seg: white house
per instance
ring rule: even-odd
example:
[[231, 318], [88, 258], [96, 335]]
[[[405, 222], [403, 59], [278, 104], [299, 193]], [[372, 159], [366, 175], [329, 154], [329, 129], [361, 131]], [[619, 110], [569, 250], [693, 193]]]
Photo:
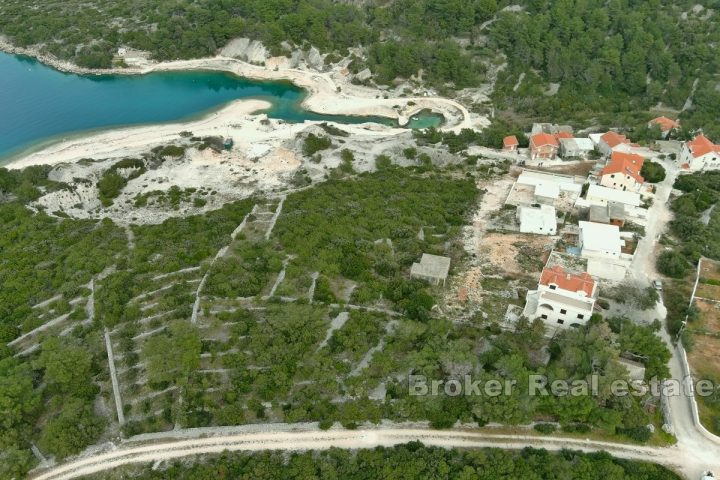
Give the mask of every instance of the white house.
[[560, 138], [559, 141], [560, 146], [559, 151], [560, 156], [564, 158], [579, 158], [586, 157], [588, 153], [596, 147], [590, 138], [578, 138], [574, 137], [572, 138]]
[[523, 206], [518, 208], [518, 215], [520, 222], [520, 231], [523, 233], [530, 233], [544, 235], [555, 235], [557, 230], [557, 225], [556, 212], [554, 207], [547, 205], [541, 205], [538, 209], [537, 207]]
[[594, 205], [605, 206], [610, 202], [614, 202], [635, 207], [639, 207], [641, 204], [641, 195], [635, 192], [619, 190], [598, 185], [590, 185], [586, 195], [586, 200], [589, 205]]
[[627, 137], [612, 131], [610, 131], [600, 136], [597, 140], [597, 147], [599, 151], [605, 155], [609, 155], [612, 151], [623, 148], [623, 146], [629, 146], [631, 142]]
[[538, 203], [543, 203], [552, 204], [555, 200], [559, 198], [561, 192], [567, 192], [578, 195], [582, 192], [583, 181], [575, 177], [567, 175], [555, 174], [530, 170], [523, 170], [517, 180], [517, 185], [529, 185], [535, 187], [534, 194]]
[[636, 154], [628, 153], [617, 151], [613, 151], [610, 159], [600, 173], [600, 185], [611, 188], [626, 191], [639, 191], [644, 183], [644, 179], [640, 173], [644, 162], [644, 157]]
[[702, 134], [696, 136], [693, 140], [687, 142], [682, 145], [679, 159], [680, 163], [683, 167], [693, 171], [720, 169], [720, 145], [715, 144]]
[[581, 249], [581, 256], [587, 258], [601, 258], [615, 260], [619, 260], [621, 257], [622, 249], [625, 243], [621, 236], [620, 231], [618, 226], [584, 221], [579, 221], [580, 230], [579, 245]]
[[584, 325], [592, 315], [597, 293], [597, 285], [591, 276], [586, 272], [579, 274], [568, 273], [562, 266], [558, 265], [551, 268], [545, 268], [542, 273], [536, 290], [528, 292], [523, 315], [530, 319], [541, 318], [546, 325], [552, 329], [564, 328], [575, 324]]

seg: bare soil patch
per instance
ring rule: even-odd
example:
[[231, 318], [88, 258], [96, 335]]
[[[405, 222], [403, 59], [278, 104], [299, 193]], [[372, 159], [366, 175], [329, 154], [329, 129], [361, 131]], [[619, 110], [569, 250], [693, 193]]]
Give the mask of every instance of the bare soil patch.
[[543, 171], [568, 175], [574, 175], [587, 176], [596, 164], [595, 160], [562, 165], [556, 165], [545, 167], [534, 167], [535, 170]]
[[530, 274], [535, 273], [539, 274], [551, 250], [554, 243], [551, 237], [523, 234], [506, 234], [492, 233], [487, 235], [482, 239], [481, 248], [486, 255], [490, 264], [499, 271], [509, 274]]
[[689, 327], [693, 333], [694, 346], [688, 355], [690, 364], [695, 371], [701, 375], [706, 375], [714, 377], [720, 377], [720, 304], [701, 300], [696, 300], [696, 304], [700, 312], [700, 319]]

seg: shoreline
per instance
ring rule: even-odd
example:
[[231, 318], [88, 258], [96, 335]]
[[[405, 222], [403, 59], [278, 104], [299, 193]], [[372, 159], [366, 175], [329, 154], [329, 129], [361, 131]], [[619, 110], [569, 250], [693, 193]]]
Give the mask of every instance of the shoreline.
[[85, 158], [101, 157], [106, 158], [130, 156], [143, 153], [158, 144], [179, 138], [179, 132], [188, 129], [199, 135], [216, 135], [218, 130], [247, 116], [256, 116], [255, 112], [269, 108], [271, 104], [267, 101], [254, 99], [243, 99], [233, 101], [212, 112], [207, 113], [200, 118], [185, 122], [174, 122], [105, 129], [87, 134], [79, 132], [70, 138], [57, 141], [33, 151], [21, 152], [1, 167], [11, 169], [20, 169], [34, 165], [54, 165], [73, 162]]
[[[24, 55], [62, 72], [81, 75], [141, 75], [157, 72], [190, 71], [215, 71], [228, 73], [243, 78], [261, 81], [288, 81], [307, 92], [299, 106], [316, 114], [355, 116], [374, 116], [383, 117], [396, 121], [398, 126], [379, 125], [372, 133], [392, 136], [408, 130], [404, 128], [412, 116], [426, 109], [441, 115], [446, 119], [440, 130], [454, 131], [488, 124], [486, 117], [473, 123], [469, 111], [457, 101], [441, 97], [390, 97], [382, 89], [353, 85], [339, 67], [327, 72], [282, 66], [285, 57], [268, 58], [263, 66], [254, 65], [234, 58], [221, 56], [188, 60], [151, 63], [146, 66], [92, 70], [40, 53], [37, 49], [18, 47], [9, 43], [4, 37], [0, 37], [0, 51], [13, 55]], [[18, 168], [39, 163], [41, 159], [59, 151], [67, 151], [70, 146], [82, 144], [84, 156], [97, 156], [107, 151], [107, 145], [100, 143], [103, 138], [114, 133], [121, 135], [141, 129], [158, 131], [154, 142], [162, 141], [161, 133], [171, 124], [176, 129], [190, 129], [201, 119], [167, 124], [148, 124], [126, 127], [112, 128], [88, 135], [78, 132], [78, 138], [41, 145], [37, 151], [28, 146], [28, 150], [11, 155], [7, 162], [3, 162], [5, 168]], [[230, 121], [232, 117], [221, 114], [237, 103], [254, 101], [246, 99], [236, 101], [209, 112], [206, 117], [215, 117]], [[354, 130], [362, 125], [339, 124], [345, 129]], [[86, 148], [86, 143], [98, 143], [97, 148]], [[52, 158], [52, 163], [71, 161]], [[117, 144], [117, 148], [123, 150], [125, 145]], [[362, 128], [363, 133], [368, 133], [368, 128]], [[268, 107], [254, 109], [261, 110]]]

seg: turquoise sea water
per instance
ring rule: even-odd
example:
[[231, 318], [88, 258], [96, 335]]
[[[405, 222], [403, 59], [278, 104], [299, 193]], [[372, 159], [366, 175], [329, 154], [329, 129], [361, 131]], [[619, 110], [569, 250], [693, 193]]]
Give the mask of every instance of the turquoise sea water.
[[[380, 117], [362, 117], [316, 114], [305, 110], [300, 106], [306, 92], [288, 82], [254, 81], [219, 72], [163, 72], [131, 76], [115, 75], [85, 76], [63, 73], [29, 58], [0, 52], [0, 161], [40, 143], [50, 140], [62, 140], [63, 136], [90, 130], [129, 125], [170, 122], [192, 118], [217, 108], [233, 100], [244, 98], [261, 98], [270, 101], [273, 106], [267, 113], [271, 117], [293, 122], [308, 120], [321, 120], [351, 123], [375, 122], [393, 125], [393, 120]], [[410, 124], [411, 128], [423, 128], [441, 123], [442, 117], [423, 113]]]

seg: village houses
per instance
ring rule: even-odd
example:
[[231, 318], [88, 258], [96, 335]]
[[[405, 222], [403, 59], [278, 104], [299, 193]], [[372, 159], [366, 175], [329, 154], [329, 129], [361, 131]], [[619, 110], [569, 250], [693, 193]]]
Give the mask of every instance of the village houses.
[[698, 134], [694, 139], [683, 144], [680, 151], [679, 161], [683, 168], [693, 171], [720, 169], [720, 145], [715, 144], [702, 134]]
[[608, 155], [615, 150], [627, 150], [631, 145], [630, 140], [625, 136], [616, 132], [610, 131], [602, 135], [592, 134], [589, 136], [596, 144], [597, 149], [604, 155]]
[[644, 161], [643, 157], [636, 154], [613, 151], [610, 160], [600, 173], [600, 185], [619, 190], [635, 192], [639, 191], [644, 183], [644, 179], [640, 174]]
[[659, 126], [662, 138], [667, 138], [671, 131], [676, 130], [680, 128], [680, 124], [679, 120], [674, 120], [664, 116], [660, 116], [653, 119], [648, 122], [648, 128], [652, 128], [655, 126]]
[[555, 235], [557, 232], [557, 224], [556, 211], [553, 206], [545, 205], [539, 205], [538, 207], [528, 206], [522, 206], [518, 208], [518, 216], [520, 223], [520, 233], [530, 233], [544, 235]]
[[590, 138], [583, 138], [571, 137], [569, 138], [559, 138], [559, 155], [565, 159], [580, 158], [585, 158], [590, 152], [594, 150], [595, 146]]
[[581, 249], [581, 256], [587, 258], [598, 258], [612, 260], [620, 258], [624, 242], [620, 234], [619, 227], [615, 225], [610, 225], [592, 222], [580, 221], [579, 226], [580, 230], [579, 245]]
[[508, 136], [504, 137], [503, 142], [503, 150], [513, 152], [517, 151], [519, 144], [519, 142], [516, 136], [512, 135], [513, 136]]
[[563, 266], [557, 265], [553, 267], [547, 267], [542, 271], [537, 290], [529, 291], [523, 315], [530, 319], [540, 318], [549, 327], [557, 329], [577, 324], [583, 325], [591, 318], [597, 295], [597, 285], [591, 276], [586, 272], [575, 274], [567, 272]]
[[554, 159], [557, 155], [559, 147], [559, 143], [554, 135], [545, 133], [538, 133], [530, 137], [530, 156], [531, 160], [539, 160], [537, 159], [549, 160]]

